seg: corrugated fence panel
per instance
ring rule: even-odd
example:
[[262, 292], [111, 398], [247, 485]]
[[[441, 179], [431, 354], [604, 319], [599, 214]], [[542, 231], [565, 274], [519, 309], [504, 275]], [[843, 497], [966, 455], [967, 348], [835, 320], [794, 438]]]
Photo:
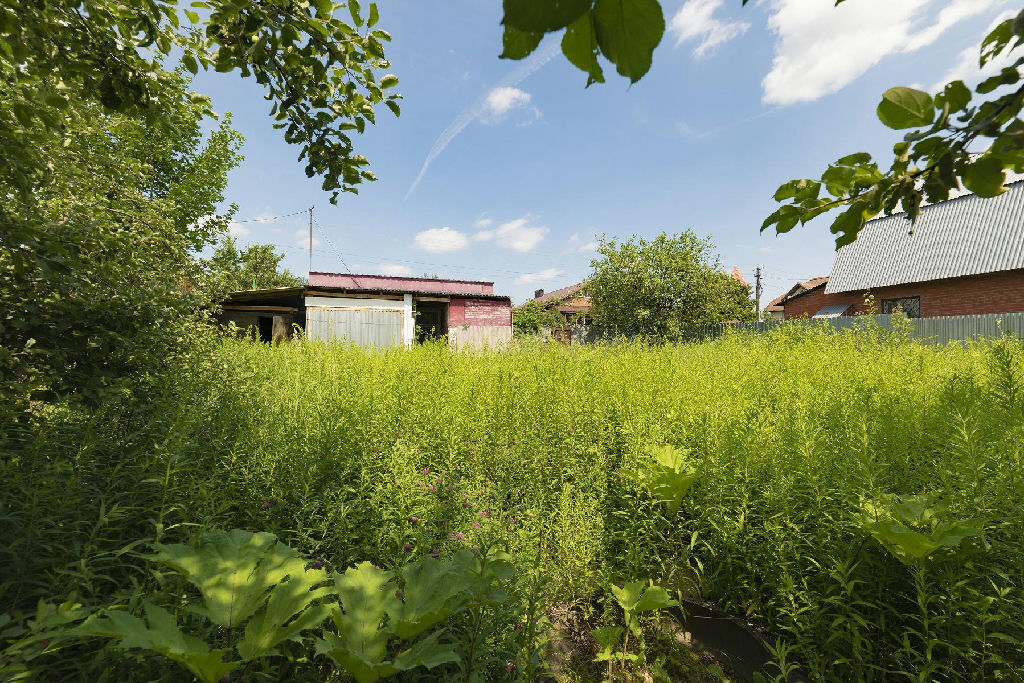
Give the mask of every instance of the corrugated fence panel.
[[[1017, 337], [1024, 337], [1024, 313], [996, 314], [956, 316], [908, 319], [907, 323], [911, 336], [929, 343], [943, 344], [953, 341], [966, 341], [976, 339], [995, 339], [1007, 333]], [[783, 324], [792, 324], [793, 321], [767, 321], [755, 323], [724, 324], [693, 328], [683, 337], [688, 340], [704, 340], [718, 338], [728, 329], [764, 332]], [[893, 329], [893, 315], [876, 315], [872, 316], [849, 316], [826, 319], [804, 320], [805, 324], [827, 325], [839, 330], [848, 330], [868, 324], [870, 318], [874, 318], [873, 323], [884, 329]]]
[[327, 341], [334, 340], [346, 340], [363, 347], [385, 348], [402, 345], [403, 335], [403, 312], [399, 310], [367, 310], [339, 308], [307, 308], [307, 334], [309, 338]]

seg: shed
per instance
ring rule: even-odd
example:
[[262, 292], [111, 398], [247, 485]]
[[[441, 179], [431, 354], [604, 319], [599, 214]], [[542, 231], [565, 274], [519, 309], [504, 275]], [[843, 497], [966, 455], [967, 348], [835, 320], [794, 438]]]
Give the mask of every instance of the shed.
[[512, 338], [510, 297], [493, 294], [493, 282], [430, 278], [418, 278], [312, 272], [305, 287], [232, 292], [223, 303], [219, 319], [222, 324], [234, 323], [240, 327], [253, 329], [264, 342], [289, 338], [297, 327], [310, 340], [347, 340], [363, 347], [382, 348], [405, 346], [430, 339], [446, 339], [452, 349], [502, 346]]

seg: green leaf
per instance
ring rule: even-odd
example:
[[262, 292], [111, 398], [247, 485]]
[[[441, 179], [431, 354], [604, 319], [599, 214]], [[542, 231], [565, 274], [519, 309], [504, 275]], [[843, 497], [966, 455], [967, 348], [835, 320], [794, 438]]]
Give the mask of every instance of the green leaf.
[[644, 76], [650, 68], [654, 50], [660, 42], [665, 28], [663, 12], [658, 0], [597, 0], [592, 13], [597, 43], [605, 57], [616, 65], [618, 73], [635, 82]]
[[608, 661], [613, 658], [615, 648], [625, 629], [620, 626], [606, 626], [592, 631], [593, 636], [597, 642], [601, 649], [594, 661]]
[[598, 48], [596, 35], [593, 26], [592, 15], [588, 12], [569, 25], [563, 37], [561, 44], [562, 52], [572, 64], [588, 74], [587, 87], [596, 82], [601, 83], [605, 82], [602, 69], [598, 61]]
[[467, 590], [465, 575], [459, 571], [450, 563], [432, 559], [425, 559], [405, 567], [402, 573], [404, 581], [404, 601], [399, 602], [389, 614], [392, 629], [397, 636], [407, 640], [412, 638], [445, 619], [459, 608], [458, 596]]
[[194, 75], [198, 73], [198, 64], [196, 58], [190, 53], [186, 53], [183, 54], [181, 59], [182, 63], [189, 72]]
[[376, 3], [371, 3], [370, 5], [368, 21], [367, 22], [367, 28], [373, 28], [379, 21], [379, 12], [378, 7]]
[[698, 477], [695, 467], [688, 461], [686, 452], [669, 445], [659, 446], [650, 450], [654, 462], [643, 463], [635, 474], [638, 479], [646, 484], [655, 500], [665, 503], [671, 516], [677, 513], [686, 494]]
[[944, 88], [942, 93], [937, 96], [935, 100], [936, 107], [942, 109], [945, 105], [949, 105], [949, 113], [953, 113], [964, 110], [971, 100], [971, 92], [962, 81], [957, 80], [947, 84]]
[[765, 219], [760, 229], [762, 232], [772, 225], [776, 225], [776, 230], [777, 234], [782, 234], [791, 230], [799, 222], [803, 212], [799, 207], [792, 205], [783, 205]]
[[442, 644], [438, 642], [442, 632], [438, 631], [417, 642], [410, 648], [399, 653], [392, 661], [394, 668], [400, 671], [407, 671], [421, 666], [430, 669], [445, 663], [456, 663], [461, 661], [452, 644]]
[[91, 617], [80, 626], [72, 630], [73, 635], [85, 637], [104, 637], [118, 640], [112, 647], [120, 649], [144, 649], [160, 654], [183, 665], [204, 683], [215, 683], [241, 664], [236, 661], [223, 662], [227, 650], [212, 649], [200, 639], [182, 632], [178, 627], [172, 615], [158, 606], [146, 603], [144, 609], [148, 624], [141, 619], [122, 611], [109, 611], [99, 617]]
[[885, 92], [880, 103], [877, 108], [877, 114], [882, 123], [893, 129], [904, 129], [929, 125], [934, 121], [935, 113], [933, 100], [928, 93], [907, 87], [894, 87]]
[[357, 676], [364, 665], [372, 669], [384, 660], [389, 632], [380, 628], [385, 617], [398, 609], [398, 599], [395, 595], [396, 588], [391, 572], [378, 569], [365, 561], [343, 573], [334, 575], [334, 583], [341, 605], [332, 609], [331, 616], [336, 626], [340, 644], [329, 649], [326, 654]]
[[399, 82], [399, 80], [397, 76], [393, 74], [387, 74], [381, 78], [379, 85], [381, 89], [386, 89], [397, 86]]
[[360, 7], [358, 0], [348, 0], [348, 8], [353, 22], [356, 27], [361, 27], [363, 24]]
[[593, 0], [503, 0], [504, 15], [502, 23], [523, 32], [532, 33], [543, 33], [560, 29], [565, 27], [574, 21], [590, 8]]
[[271, 591], [266, 607], [247, 622], [243, 639], [238, 644], [238, 651], [243, 660], [251, 660], [271, 651], [278, 645], [288, 640], [296, 639], [302, 631], [318, 626], [330, 615], [327, 605], [313, 603], [333, 594], [333, 589], [321, 586], [329, 579], [324, 571], [311, 569], [291, 576], [285, 581], [276, 585]]
[[296, 577], [302, 576], [305, 570], [305, 562], [296, 551], [279, 542], [273, 534], [252, 532], [236, 529], [228, 532], [223, 531], [206, 534], [201, 538], [199, 547], [180, 545], [158, 545], [155, 560], [172, 567], [181, 572], [202, 594], [204, 606], [195, 610], [223, 628], [238, 627], [266, 602], [268, 590], [289, 576]]
[[503, 50], [499, 58], [519, 60], [524, 58], [534, 51], [543, 37], [543, 33], [524, 32], [512, 26], [504, 26], [502, 42], [503, 42]]
[[981, 197], [994, 197], [1006, 191], [1004, 184], [1005, 178], [1003, 161], [992, 155], [985, 155], [972, 163], [963, 171], [962, 176], [963, 183], [966, 188]]

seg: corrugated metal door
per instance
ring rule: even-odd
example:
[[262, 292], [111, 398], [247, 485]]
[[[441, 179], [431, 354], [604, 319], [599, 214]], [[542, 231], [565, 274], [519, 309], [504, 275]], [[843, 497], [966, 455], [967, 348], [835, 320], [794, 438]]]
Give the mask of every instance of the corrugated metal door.
[[337, 308], [311, 308], [307, 308], [307, 334], [310, 339], [348, 341], [364, 347], [384, 348], [401, 345], [403, 341], [403, 312], [398, 310]]

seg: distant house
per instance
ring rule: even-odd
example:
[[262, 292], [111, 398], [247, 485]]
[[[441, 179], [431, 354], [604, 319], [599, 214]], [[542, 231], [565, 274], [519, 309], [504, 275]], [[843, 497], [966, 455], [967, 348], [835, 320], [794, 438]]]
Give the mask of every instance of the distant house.
[[547, 293], [542, 289], [536, 290], [533, 301], [545, 308], [556, 310], [566, 318], [566, 327], [576, 324], [581, 325], [586, 325], [590, 323], [589, 316], [592, 303], [590, 297], [583, 293], [585, 283], [581, 282]]
[[414, 342], [434, 338], [445, 338], [453, 349], [504, 345], [512, 338], [511, 301], [509, 297], [494, 294], [492, 282], [312, 272], [306, 287], [233, 292], [223, 303], [219, 319], [222, 324], [234, 323], [241, 328], [252, 328], [264, 342], [290, 337], [295, 325], [311, 340], [347, 340], [364, 347], [411, 346]]
[[992, 199], [968, 195], [924, 207], [915, 224], [900, 214], [868, 221], [856, 241], [838, 250], [831, 275], [803, 283], [783, 297], [784, 317], [835, 317], [865, 313], [865, 296], [871, 293], [877, 313], [891, 313], [898, 308], [909, 317], [927, 317], [1024, 312], [1024, 181], [1009, 185], [1007, 192]]

